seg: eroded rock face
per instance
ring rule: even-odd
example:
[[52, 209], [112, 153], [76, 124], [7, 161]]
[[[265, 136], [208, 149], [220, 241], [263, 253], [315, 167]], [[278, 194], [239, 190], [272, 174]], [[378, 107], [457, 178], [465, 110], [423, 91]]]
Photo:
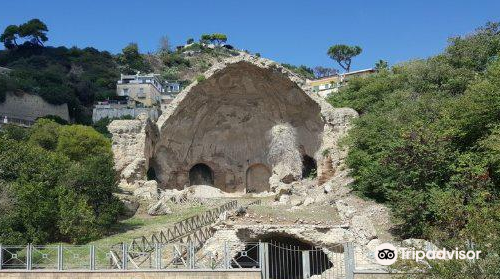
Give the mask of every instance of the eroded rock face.
[[120, 174], [120, 187], [126, 190], [134, 191], [147, 180], [146, 174], [149, 164], [149, 160], [153, 153], [155, 143], [158, 137], [158, 131], [156, 125], [147, 119], [139, 119], [135, 120], [114, 120], [108, 125], [108, 129], [112, 134], [112, 148], [114, 156], [115, 170]]
[[148, 214], [154, 216], [170, 214], [172, 213], [172, 211], [165, 203], [160, 200], [161, 201], [159, 201], [152, 205], [148, 208]]
[[314, 160], [318, 167], [317, 171], [326, 181], [335, 171], [336, 165], [343, 155], [337, 148], [337, 141], [349, 128], [350, 118], [358, 116], [352, 109], [335, 109], [315, 95], [306, 94], [305, 81], [273, 61], [242, 54], [215, 65], [205, 73], [206, 80], [190, 84], [162, 113], [156, 127], [145, 121], [133, 120], [112, 122], [109, 128], [113, 135], [113, 150], [115, 154], [116, 168], [120, 174], [122, 185], [134, 185], [136, 180], [143, 180], [148, 168], [154, 168], [160, 189], [181, 189], [193, 184], [212, 185], [226, 192], [263, 192], [276, 189], [302, 178], [302, 162], [305, 156]]
[[268, 152], [268, 160], [271, 164], [273, 169], [273, 179], [283, 183], [288, 184], [301, 178], [302, 170], [302, 158], [300, 150], [299, 151], [300, 146], [297, 141], [296, 129], [288, 123], [283, 124], [278, 124], [272, 127], [269, 133], [270, 142]]
[[[270, 163], [269, 156], [270, 142], [277, 142], [270, 135], [273, 127], [280, 124], [293, 130], [292, 138], [293, 148], [298, 149], [299, 145], [303, 147], [305, 153], [313, 156], [321, 143], [320, 135], [323, 129], [323, 125], [318, 104], [304, 93], [297, 84], [285, 77], [279, 68], [259, 66], [247, 61], [241, 61], [227, 65], [202, 82], [193, 86], [179, 96], [175, 109], [163, 119], [159, 120], [161, 135], [153, 160], [160, 184], [168, 188], [181, 188], [191, 184], [190, 171], [196, 164], [203, 164], [209, 167], [215, 186], [227, 192], [245, 191], [248, 180], [260, 180], [257, 178], [247, 177], [248, 171], [254, 165], [263, 166], [274, 173], [279, 165], [280, 172], [290, 172], [292, 177], [290, 181], [300, 178], [301, 160], [300, 156], [279, 158]], [[288, 166], [293, 166], [299, 170], [287, 170]], [[255, 187], [266, 191], [269, 186]]]

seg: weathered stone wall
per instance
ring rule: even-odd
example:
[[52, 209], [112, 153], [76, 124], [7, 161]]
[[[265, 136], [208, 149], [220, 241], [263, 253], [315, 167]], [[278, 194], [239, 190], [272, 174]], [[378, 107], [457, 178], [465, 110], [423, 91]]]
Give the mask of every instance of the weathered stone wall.
[[0, 104], [0, 116], [6, 116], [9, 118], [16, 118], [33, 121], [40, 117], [48, 115], [56, 115], [68, 121], [70, 120], [67, 104], [56, 105], [50, 104], [43, 100], [40, 96], [24, 93], [14, 94], [8, 93], [4, 102]]
[[[192, 83], [172, 101], [162, 113], [157, 123], [158, 135], [154, 138], [147, 138], [137, 122], [115, 122], [110, 127], [113, 137], [116, 166], [124, 183], [135, 184], [134, 180], [142, 179], [148, 167], [154, 168], [160, 188], [181, 189], [190, 185], [190, 170], [196, 165], [203, 164], [209, 168], [208, 173], [191, 175], [191, 177], [205, 177], [205, 181], [213, 181], [213, 185], [227, 192], [244, 192], [248, 189], [256, 191], [274, 190], [283, 185], [302, 178], [302, 159], [305, 155], [315, 159], [318, 166], [318, 173], [325, 181], [333, 175], [338, 164], [345, 154], [336, 144], [349, 128], [350, 119], [358, 115], [353, 109], [336, 109], [315, 95], [308, 95], [305, 81], [273, 61], [244, 54], [240, 54], [215, 65], [205, 73], [206, 80]], [[250, 169], [260, 165], [258, 172]], [[262, 183], [269, 177], [267, 184]]]
[[148, 118], [144, 117], [136, 120], [114, 120], [109, 124], [108, 129], [112, 134], [112, 148], [114, 156], [115, 170], [120, 174], [120, 185], [122, 189], [134, 190], [136, 188], [146, 180], [146, 173], [150, 163], [150, 158], [152, 157], [155, 143], [158, 137], [158, 131], [156, 125]]
[[[204, 163], [213, 170], [215, 186], [227, 192], [245, 192], [247, 170], [252, 165], [261, 164], [276, 172], [278, 163], [269, 161], [269, 150], [272, 139], [269, 135], [273, 127], [279, 124], [291, 126], [295, 132], [295, 143], [303, 148], [304, 152], [313, 157], [321, 144], [321, 135], [324, 125], [320, 113], [320, 106], [304, 92], [292, 78], [296, 78], [272, 61], [242, 55], [221, 65], [217, 65], [206, 73], [207, 80], [192, 85], [180, 94], [158, 121], [161, 136], [153, 159], [161, 186], [169, 188], [182, 188], [189, 185], [189, 169], [199, 163]], [[301, 166], [300, 157], [286, 164]]]
[[125, 108], [93, 108], [92, 119], [94, 123], [106, 117], [111, 118], [120, 118], [124, 116], [130, 116], [135, 118], [142, 114], [145, 114], [155, 121], [159, 118], [159, 110], [156, 108], [129, 108], [123, 107]]

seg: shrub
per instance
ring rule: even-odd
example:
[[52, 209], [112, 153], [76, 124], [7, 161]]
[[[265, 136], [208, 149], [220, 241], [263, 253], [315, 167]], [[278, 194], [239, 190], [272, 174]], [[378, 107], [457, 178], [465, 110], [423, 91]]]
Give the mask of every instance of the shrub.
[[61, 125], [51, 120], [42, 118], [37, 120], [30, 130], [29, 141], [42, 147], [47, 150], [54, 150], [56, 149], [59, 137], [59, 130]]
[[60, 129], [60, 136], [57, 145], [57, 151], [63, 154], [72, 160], [77, 161], [82, 161], [88, 157], [104, 155], [111, 155], [111, 142], [99, 133], [90, 127], [79, 125], [72, 125], [70, 126], [62, 126]]
[[177, 67], [181, 66], [190, 67], [190, 61], [184, 58], [178, 53], [164, 53], [161, 58], [165, 66], [170, 67]]
[[11, 133], [3, 129], [0, 137], [0, 225], [4, 225], [5, 229], [0, 230], [0, 244], [22, 244], [30, 242], [40, 244], [56, 241], [65, 241], [75, 243], [82, 243], [103, 235], [116, 221], [122, 210], [122, 205], [112, 194], [116, 189], [112, 155], [109, 141], [91, 128], [77, 125], [71, 126], [63, 126], [47, 119], [39, 119], [28, 134], [22, 137], [12, 137], [16, 133]]
[[196, 79], [198, 83], [202, 82], [206, 80], [206, 77], [203, 75], [198, 75], [196, 78]]
[[[499, 52], [500, 31], [498, 25], [488, 26], [467, 37], [454, 38], [444, 53], [428, 59], [407, 62], [362, 79], [353, 79], [337, 94], [332, 94], [328, 101], [335, 107], [344, 106], [353, 107], [361, 113], [345, 142], [350, 146], [347, 162], [354, 178], [353, 189], [363, 195], [388, 204], [393, 210], [397, 232], [402, 237], [426, 238], [445, 246], [454, 247], [468, 239], [483, 247], [498, 246], [497, 232], [500, 222], [499, 215], [490, 209], [500, 207], [500, 191], [498, 187], [500, 159], [500, 138], [498, 130], [500, 126], [500, 61], [497, 56]], [[456, 270], [466, 270], [464, 265]]]

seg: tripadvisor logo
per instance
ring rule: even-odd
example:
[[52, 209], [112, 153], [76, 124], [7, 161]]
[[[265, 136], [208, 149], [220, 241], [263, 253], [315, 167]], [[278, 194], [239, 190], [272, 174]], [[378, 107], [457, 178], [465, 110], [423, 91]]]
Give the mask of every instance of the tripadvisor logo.
[[382, 265], [390, 265], [396, 262], [397, 258], [397, 250], [392, 244], [386, 243], [384, 243], [376, 247], [375, 254], [375, 258], [378, 263]]
[[386, 266], [395, 263], [398, 257], [403, 260], [413, 260], [417, 261], [426, 260], [448, 260], [452, 259], [461, 260], [475, 260], [479, 259], [480, 251], [475, 251], [471, 250], [467, 251], [456, 248], [453, 250], [449, 250], [445, 248], [437, 250], [431, 250], [425, 251], [412, 248], [397, 248], [391, 244], [387, 243], [384, 243], [376, 247], [375, 252], [375, 258], [378, 263]]

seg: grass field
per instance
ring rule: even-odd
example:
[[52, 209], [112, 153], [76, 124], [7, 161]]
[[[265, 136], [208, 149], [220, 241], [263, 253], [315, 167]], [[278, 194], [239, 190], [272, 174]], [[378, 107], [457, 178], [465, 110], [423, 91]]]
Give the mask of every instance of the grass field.
[[175, 213], [161, 216], [149, 216], [147, 213], [139, 212], [133, 217], [121, 221], [113, 228], [112, 233], [108, 236], [90, 243], [90, 244], [101, 245], [111, 245], [122, 242], [128, 242], [135, 237], [148, 236], [155, 232], [158, 232], [167, 228], [176, 222], [189, 217], [203, 212], [209, 208], [203, 205], [190, 206], [188, 205], [172, 205], [172, 211]]

